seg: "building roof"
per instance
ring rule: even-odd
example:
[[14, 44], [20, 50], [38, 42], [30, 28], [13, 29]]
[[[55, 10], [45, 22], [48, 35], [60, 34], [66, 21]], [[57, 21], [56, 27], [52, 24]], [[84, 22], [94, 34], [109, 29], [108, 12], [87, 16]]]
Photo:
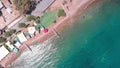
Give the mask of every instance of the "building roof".
[[0, 62], [5, 56], [6, 58], [7, 54], [9, 54], [9, 51], [3, 46], [1, 46], [0, 49]]
[[3, 5], [1, 1], [0, 2], [0, 10], [3, 6]]
[[37, 4], [36, 8], [32, 13], [32, 15], [39, 16], [52, 4], [55, 0], [42, 0], [42, 2], [41, 0], [39, 4]]
[[22, 44], [24, 42], [26, 41], [27, 41], [27, 40], [23, 33], [18, 34], [17, 36]]

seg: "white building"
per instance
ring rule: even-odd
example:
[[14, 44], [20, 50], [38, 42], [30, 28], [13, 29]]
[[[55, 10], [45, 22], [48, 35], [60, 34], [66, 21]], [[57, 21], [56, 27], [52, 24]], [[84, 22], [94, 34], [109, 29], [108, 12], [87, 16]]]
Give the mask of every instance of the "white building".
[[18, 48], [21, 46], [20, 42], [16, 42], [14, 45]]
[[1, 46], [0, 49], [0, 61], [4, 58], [9, 54], [9, 51], [3, 46]]
[[5, 43], [12, 51], [14, 48], [14, 46], [9, 42], [11, 41], [7, 41], [7, 43]]
[[25, 42], [26, 40], [27, 42], [27, 39], [23, 33], [18, 34], [17, 36], [21, 43]]

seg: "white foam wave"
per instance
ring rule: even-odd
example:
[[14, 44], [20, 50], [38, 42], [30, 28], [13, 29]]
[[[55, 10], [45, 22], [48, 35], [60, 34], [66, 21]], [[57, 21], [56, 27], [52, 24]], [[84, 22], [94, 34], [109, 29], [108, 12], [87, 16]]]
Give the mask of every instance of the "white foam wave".
[[[37, 67], [44, 68], [48, 68], [46, 67], [50, 68], [49, 67], [53, 68], [55, 61], [56, 63], [58, 59], [53, 55], [56, 51], [57, 48], [53, 48], [53, 43], [52, 45], [50, 40], [48, 40], [44, 43], [36, 46], [30, 47], [32, 48], [32, 52], [29, 50], [27, 50], [21, 54], [21, 55], [12, 65], [12, 67], [17, 68], [39, 68]], [[53, 59], [55, 60], [52, 60]]]

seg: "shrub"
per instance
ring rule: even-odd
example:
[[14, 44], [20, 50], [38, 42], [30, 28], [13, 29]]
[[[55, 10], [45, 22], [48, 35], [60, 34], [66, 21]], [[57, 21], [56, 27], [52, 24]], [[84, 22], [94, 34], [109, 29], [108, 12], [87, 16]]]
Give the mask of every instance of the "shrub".
[[14, 32], [15, 34], [15, 30], [13, 29], [10, 30], [4, 33], [4, 36], [7, 37], [11, 36]]
[[5, 37], [7, 37], [11, 36], [11, 33], [10, 32], [6, 32], [4, 33]]
[[66, 16], [66, 14], [64, 10], [63, 9], [59, 9], [58, 12], [58, 17], [62, 16]]
[[11, 29], [9, 32], [11, 33], [15, 33], [17, 31], [15, 29]]
[[0, 43], [3, 43], [5, 41], [4, 38], [0, 37]]
[[25, 28], [27, 25], [24, 23], [19, 23], [18, 26], [20, 28]]
[[38, 18], [32, 15], [29, 16], [26, 18], [26, 21], [30, 21], [34, 20], [34, 21]]
[[16, 34], [17, 34], [21, 32], [21, 30], [20, 30], [15, 33]]

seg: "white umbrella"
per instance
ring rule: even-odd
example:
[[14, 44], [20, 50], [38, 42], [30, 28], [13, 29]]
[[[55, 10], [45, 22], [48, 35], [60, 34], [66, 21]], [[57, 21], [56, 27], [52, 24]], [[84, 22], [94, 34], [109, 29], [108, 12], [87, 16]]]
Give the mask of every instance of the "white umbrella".
[[34, 34], [36, 30], [35, 31], [35, 27], [28, 27], [28, 32], [31, 36], [32, 35]]

